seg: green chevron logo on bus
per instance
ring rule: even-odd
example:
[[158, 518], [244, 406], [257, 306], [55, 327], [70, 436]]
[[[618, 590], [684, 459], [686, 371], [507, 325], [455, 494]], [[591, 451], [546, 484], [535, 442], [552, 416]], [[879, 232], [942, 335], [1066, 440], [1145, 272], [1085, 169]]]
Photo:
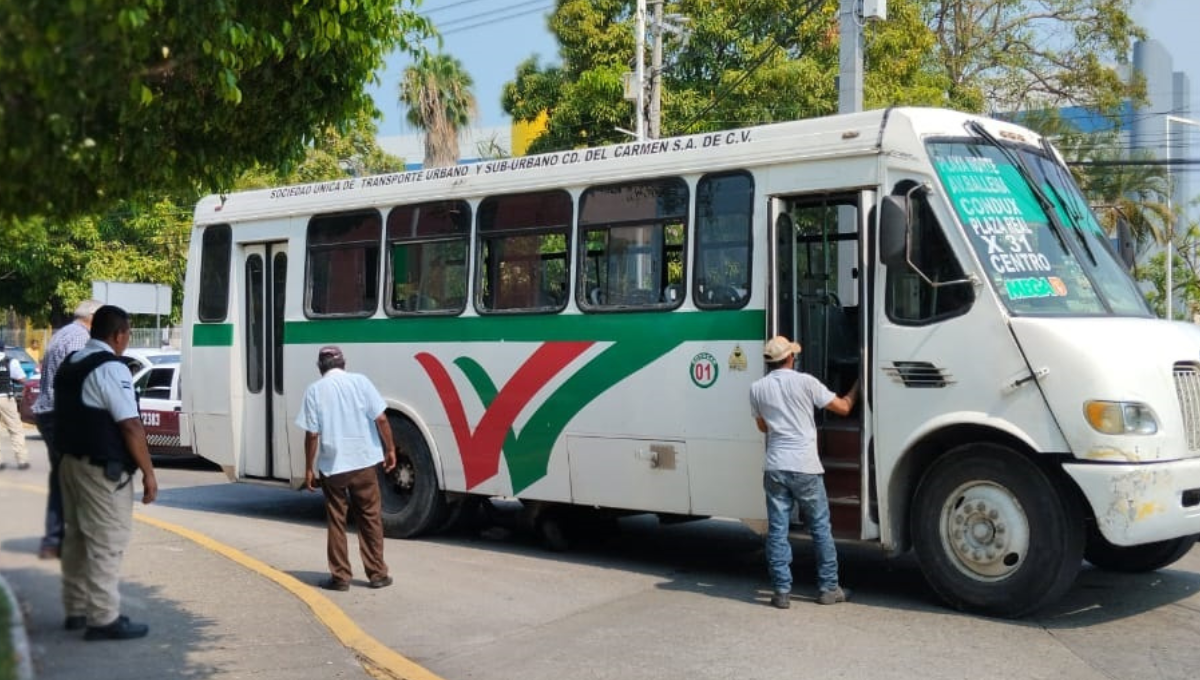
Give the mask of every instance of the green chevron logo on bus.
[[595, 343], [591, 341], [543, 342], [500, 389], [480, 364], [469, 357], [458, 357], [452, 363], [468, 380], [484, 407], [484, 413], [474, 428], [468, 423], [462, 399], [445, 365], [431, 353], [421, 352], [414, 357], [429, 377], [446, 411], [462, 461], [468, 491], [498, 473], [501, 454], [508, 468], [514, 493], [518, 493], [546, 476], [553, 446], [571, 419], [598, 396], [679, 344], [677, 339], [614, 342], [563, 382], [530, 416], [520, 434], [513, 429], [513, 424], [525, 410], [534, 395]]

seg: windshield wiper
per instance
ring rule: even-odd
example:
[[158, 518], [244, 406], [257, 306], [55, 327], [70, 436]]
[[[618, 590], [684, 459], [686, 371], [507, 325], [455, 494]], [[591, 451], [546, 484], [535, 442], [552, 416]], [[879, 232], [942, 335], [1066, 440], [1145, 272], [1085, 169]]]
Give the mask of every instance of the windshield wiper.
[[1011, 149], [1003, 144], [977, 121], [971, 121], [966, 124], [968, 130], [978, 135], [998, 149], [1015, 169], [1019, 172], [1046, 215], [1051, 230], [1064, 253], [1069, 255], [1073, 253], [1066, 243], [1065, 228], [1058, 219], [1057, 213], [1051, 201], [1037, 184], [1034, 177], [1022, 158]]
[[[1052, 181], [1047, 183], [1051, 191], [1053, 191], [1059, 202], [1075, 223], [1073, 230], [1078, 241], [1086, 253], [1092, 265], [1097, 267], [1098, 263], [1085, 234], [1082, 229], [1083, 217], [1072, 203], [1068, 202]], [[1054, 167], [1060, 182], [1063, 178], [1063, 169], [1054, 160], [1055, 156], [1046, 138], [1042, 137], [1040, 144], [1050, 163]]]

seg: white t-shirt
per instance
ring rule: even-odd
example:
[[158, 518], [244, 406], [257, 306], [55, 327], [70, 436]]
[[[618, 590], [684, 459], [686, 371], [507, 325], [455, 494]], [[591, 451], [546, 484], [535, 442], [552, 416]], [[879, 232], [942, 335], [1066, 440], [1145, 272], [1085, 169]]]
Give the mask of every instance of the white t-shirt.
[[765, 466], [766, 470], [790, 471], [811, 474], [823, 474], [824, 470], [819, 460], [814, 415], [815, 409], [825, 407], [837, 396], [812, 375], [783, 368], [773, 370], [752, 384], [750, 392], [751, 416], [764, 419], [768, 427]]
[[294, 423], [305, 431], [320, 435], [316, 468], [326, 476], [368, 468], [384, 460], [382, 445], [374, 420], [386, 410], [386, 404], [377, 390], [365, 376], [333, 368], [306, 389], [300, 413]]

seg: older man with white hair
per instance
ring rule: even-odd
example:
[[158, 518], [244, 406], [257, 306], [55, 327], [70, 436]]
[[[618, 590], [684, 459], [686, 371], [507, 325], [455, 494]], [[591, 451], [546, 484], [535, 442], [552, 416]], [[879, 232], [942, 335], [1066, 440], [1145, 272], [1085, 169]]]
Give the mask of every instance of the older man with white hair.
[[89, 339], [93, 315], [104, 303], [90, 298], [81, 302], [75, 309], [73, 322], [56, 331], [47, 346], [42, 359], [40, 393], [31, 410], [34, 414], [37, 428], [46, 446], [50, 465], [49, 488], [45, 518], [45, 531], [39, 550], [39, 557], [43, 559], [54, 559], [59, 557], [64, 533], [62, 500], [58, 470], [61, 459], [61, 452], [56, 445], [56, 434], [54, 426], [54, 380], [60, 366], [67, 356], [83, 347]]

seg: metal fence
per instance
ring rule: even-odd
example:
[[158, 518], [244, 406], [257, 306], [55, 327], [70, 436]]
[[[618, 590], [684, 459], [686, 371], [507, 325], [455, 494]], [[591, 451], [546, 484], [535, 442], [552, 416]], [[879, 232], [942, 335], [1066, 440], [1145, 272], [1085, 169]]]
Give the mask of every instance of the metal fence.
[[[166, 348], [179, 349], [181, 345], [181, 328], [136, 328], [131, 330], [130, 348]], [[0, 341], [6, 346], [24, 347], [32, 356], [40, 360], [41, 352], [47, 345], [53, 332], [47, 329], [37, 329], [29, 331], [21, 329], [0, 329]]]

